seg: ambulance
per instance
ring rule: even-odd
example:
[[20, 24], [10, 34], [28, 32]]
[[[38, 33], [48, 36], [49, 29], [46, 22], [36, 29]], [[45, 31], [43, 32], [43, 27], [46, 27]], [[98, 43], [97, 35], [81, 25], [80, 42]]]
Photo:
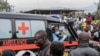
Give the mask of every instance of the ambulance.
[[[63, 42], [65, 46], [66, 47], [75, 46], [79, 43], [76, 42], [77, 36], [73, 29], [70, 25], [71, 24], [60, 22], [59, 20], [52, 17], [47, 16], [43, 15], [30, 14], [20, 13], [0, 13], [0, 50], [9, 49], [16, 50], [14, 51], [23, 50], [36, 50], [40, 48], [34, 44], [34, 39], [33, 41], [34, 35], [35, 33], [40, 30], [44, 30], [47, 31], [48, 37], [48, 38], [51, 42], [51, 39], [50, 30], [53, 25], [56, 25], [60, 28], [58, 29], [65, 32], [67, 36], [65, 37], [67, 37], [65, 41]], [[67, 31], [64, 31], [65, 30]]]

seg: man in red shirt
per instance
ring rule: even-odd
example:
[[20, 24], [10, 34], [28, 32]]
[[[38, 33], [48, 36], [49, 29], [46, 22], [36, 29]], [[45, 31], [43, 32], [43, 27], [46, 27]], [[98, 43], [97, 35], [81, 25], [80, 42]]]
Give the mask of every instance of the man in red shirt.
[[89, 12], [87, 17], [86, 15], [86, 21], [87, 25], [91, 25], [92, 19], [92, 17], [90, 13]]

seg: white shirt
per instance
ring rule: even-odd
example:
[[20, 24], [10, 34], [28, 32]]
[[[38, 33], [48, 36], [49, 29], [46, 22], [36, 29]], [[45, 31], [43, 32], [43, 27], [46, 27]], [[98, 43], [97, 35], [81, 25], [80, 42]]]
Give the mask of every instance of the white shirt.
[[94, 36], [99, 37], [99, 33], [97, 31], [96, 33], [95, 31]]
[[93, 25], [90, 25], [91, 31], [93, 31]]
[[82, 31], [81, 30], [77, 30], [77, 34], [79, 35]]

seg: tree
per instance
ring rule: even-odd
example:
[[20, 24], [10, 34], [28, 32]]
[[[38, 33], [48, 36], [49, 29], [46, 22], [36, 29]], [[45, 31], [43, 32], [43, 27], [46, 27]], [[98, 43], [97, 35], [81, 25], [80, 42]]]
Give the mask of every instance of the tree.
[[6, 1], [2, 0], [0, 0], [0, 11], [4, 11], [9, 12], [13, 9], [10, 8], [13, 6], [9, 5], [8, 1], [7, 3], [7, 0]]
[[96, 19], [100, 19], [100, 0], [99, 1], [99, 3], [97, 5], [97, 10], [96, 15]]

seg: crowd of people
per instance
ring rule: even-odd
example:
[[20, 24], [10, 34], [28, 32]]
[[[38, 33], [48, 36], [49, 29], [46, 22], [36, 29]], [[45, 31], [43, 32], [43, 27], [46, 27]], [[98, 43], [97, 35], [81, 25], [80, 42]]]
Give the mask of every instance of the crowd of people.
[[[64, 44], [61, 42], [51, 42], [48, 40], [46, 31], [40, 30], [37, 32], [36, 33], [34, 37], [34, 43], [41, 48], [39, 50], [37, 53], [35, 53], [29, 50], [22, 50], [16, 53], [15, 51], [11, 50], [4, 50], [0, 52], [0, 56], [64, 56], [64, 52], [65, 48]], [[79, 39], [78, 37], [78, 43], [79, 43], [77, 48], [73, 50], [72, 49], [69, 53], [69, 56], [99, 56], [99, 52], [98, 52], [94, 49], [90, 47], [89, 46], [89, 41], [91, 37], [90, 37], [88, 33], [84, 32], [82, 32], [78, 35]]]
[[80, 17], [79, 20], [75, 22], [75, 26], [74, 27], [78, 35], [79, 34], [82, 32], [87, 32], [91, 38], [91, 40], [98, 41], [100, 40], [100, 23], [95, 24], [91, 22], [93, 21], [91, 14], [90, 16], [90, 14], [86, 17], [86, 21], [84, 22], [83, 23]]

